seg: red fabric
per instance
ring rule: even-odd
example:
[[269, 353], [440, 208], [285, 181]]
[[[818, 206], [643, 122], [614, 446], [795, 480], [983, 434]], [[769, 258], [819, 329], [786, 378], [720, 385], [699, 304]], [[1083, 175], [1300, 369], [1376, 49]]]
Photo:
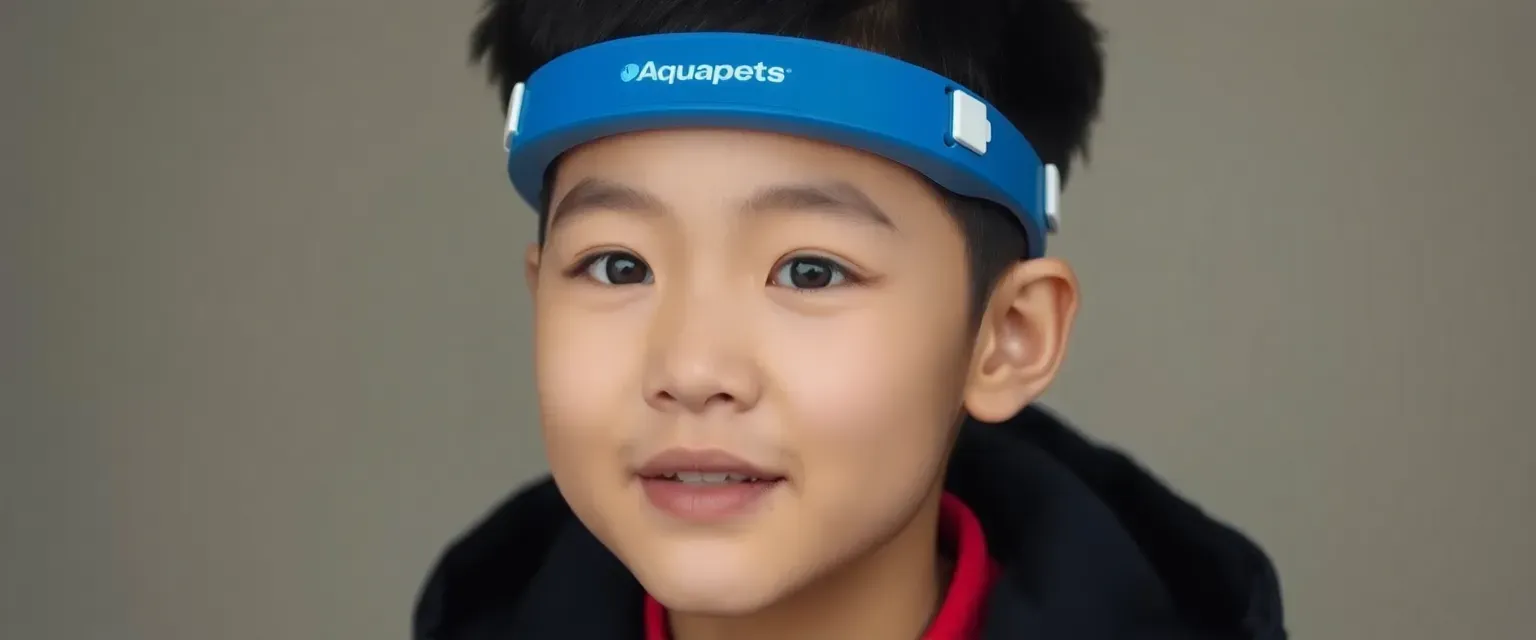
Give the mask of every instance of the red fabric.
[[[948, 589], [936, 615], [921, 640], [974, 640], [979, 637], [984, 602], [998, 571], [989, 557], [983, 532], [979, 521], [971, 510], [955, 496], [947, 493], [942, 496], [940, 508], [940, 538], [954, 547], [955, 565]], [[663, 605], [647, 594], [644, 603], [645, 640], [671, 640], [667, 624], [667, 613]]]

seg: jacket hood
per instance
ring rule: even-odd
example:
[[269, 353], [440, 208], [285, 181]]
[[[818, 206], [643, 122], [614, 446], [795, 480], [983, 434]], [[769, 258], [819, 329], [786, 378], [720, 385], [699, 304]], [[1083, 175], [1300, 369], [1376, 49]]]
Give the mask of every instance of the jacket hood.
[[[1125, 455], [1089, 441], [1044, 410], [1032, 407], [1004, 424], [965, 423], [952, 456], [945, 488], [966, 503], [981, 521], [990, 554], [1003, 571], [987, 600], [983, 634], [985, 640], [1199, 639], [1283, 640], [1285, 636], [1278, 579], [1272, 563], [1255, 543], [1185, 501]], [[643, 591], [626, 569], [578, 522], [548, 477], [509, 498], [445, 551], [424, 586], [414, 614], [414, 640], [569, 639], [640, 639]]]

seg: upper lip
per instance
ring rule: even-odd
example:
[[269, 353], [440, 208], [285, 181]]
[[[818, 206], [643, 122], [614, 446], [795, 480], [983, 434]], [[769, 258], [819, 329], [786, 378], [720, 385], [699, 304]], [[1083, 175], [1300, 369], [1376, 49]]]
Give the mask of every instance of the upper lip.
[[712, 473], [727, 473], [765, 480], [770, 479], [783, 479], [783, 474], [753, 464], [728, 452], [716, 449], [704, 450], [694, 450], [676, 448], [665, 451], [653, 457], [637, 470], [638, 476], [655, 478], [668, 476], [683, 472]]

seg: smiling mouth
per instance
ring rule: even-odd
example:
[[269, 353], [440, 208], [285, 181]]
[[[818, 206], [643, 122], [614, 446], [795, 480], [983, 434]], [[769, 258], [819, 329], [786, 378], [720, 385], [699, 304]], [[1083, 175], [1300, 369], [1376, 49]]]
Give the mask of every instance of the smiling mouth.
[[640, 476], [640, 486], [646, 501], [660, 513], [677, 520], [702, 525], [727, 522], [751, 516], [784, 484], [784, 478], [762, 477], [733, 472], [677, 471]]
[[760, 477], [728, 472], [709, 472], [680, 471], [649, 476], [642, 476], [643, 480], [668, 481], [691, 485], [705, 486], [750, 483], [769, 483], [781, 481], [781, 477]]

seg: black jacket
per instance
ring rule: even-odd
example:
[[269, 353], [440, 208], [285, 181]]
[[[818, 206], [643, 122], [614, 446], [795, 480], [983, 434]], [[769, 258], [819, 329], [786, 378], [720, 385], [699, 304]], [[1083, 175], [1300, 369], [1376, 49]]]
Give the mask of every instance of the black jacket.
[[[1046, 412], [1032, 407], [1003, 425], [968, 423], [962, 428], [945, 487], [973, 509], [983, 526], [990, 554], [1004, 570], [986, 605], [983, 640], [1284, 640], [1282, 609], [1276, 572], [1265, 554], [1243, 535], [1203, 514], [1122, 454], [1092, 444]], [[642, 636], [642, 589], [628, 572], [577, 520], [547, 478], [515, 495], [449, 548], [428, 579], [414, 613], [415, 640], [639, 640]]]

